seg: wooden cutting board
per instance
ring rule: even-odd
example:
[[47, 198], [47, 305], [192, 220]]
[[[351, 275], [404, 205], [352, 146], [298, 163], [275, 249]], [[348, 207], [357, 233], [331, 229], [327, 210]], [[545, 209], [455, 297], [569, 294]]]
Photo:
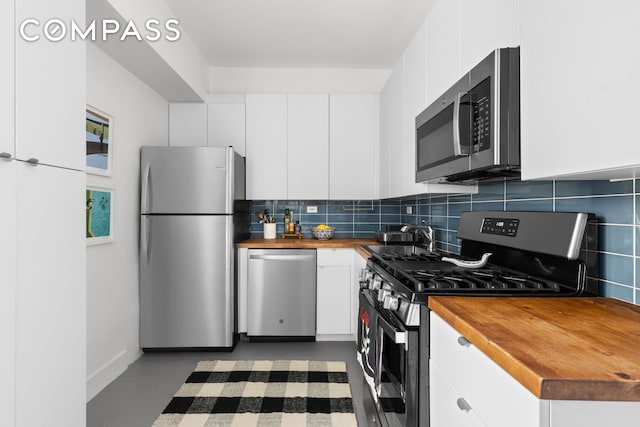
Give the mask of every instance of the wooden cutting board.
[[640, 306], [609, 298], [437, 297], [429, 297], [429, 307], [535, 395], [542, 399], [578, 400], [640, 401]]

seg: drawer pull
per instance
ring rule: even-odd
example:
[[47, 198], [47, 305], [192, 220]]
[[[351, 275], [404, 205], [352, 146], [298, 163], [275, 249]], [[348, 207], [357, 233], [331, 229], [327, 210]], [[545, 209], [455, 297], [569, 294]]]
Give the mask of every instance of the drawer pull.
[[471, 410], [471, 406], [468, 403], [464, 398], [458, 398], [456, 403], [460, 410], [467, 411]]
[[463, 336], [460, 336], [457, 341], [458, 341], [459, 345], [466, 347], [471, 345], [471, 342]]

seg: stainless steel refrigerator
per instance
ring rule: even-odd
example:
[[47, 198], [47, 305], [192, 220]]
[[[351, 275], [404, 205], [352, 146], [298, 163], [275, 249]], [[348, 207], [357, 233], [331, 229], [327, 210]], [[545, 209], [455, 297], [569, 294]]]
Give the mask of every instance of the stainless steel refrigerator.
[[232, 349], [235, 343], [236, 319], [235, 241], [249, 236], [249, 208], [245, 198], [245, 176], [244, 159], [229, 147], [142, 147], [141, 155], [140, 286], [140, 343], [142, 350], [227, 348]]

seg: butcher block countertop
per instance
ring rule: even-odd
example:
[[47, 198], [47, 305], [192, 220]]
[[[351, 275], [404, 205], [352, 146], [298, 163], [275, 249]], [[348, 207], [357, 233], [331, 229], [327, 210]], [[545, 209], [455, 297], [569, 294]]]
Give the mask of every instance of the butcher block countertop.
[[376, 245], [380, 244], [373, 238], [334, 238], [327, 240], [322, 240], [311, 238], [304, 238], [300, 239], [290, 238], [265, 239], [259, 238], [251, 238], [236, 244], [237, 248], [270, 249], [307, 249], [330, 248], [343, 248], [356, 249], [363, 257], [367, 258], [371, 255], [361, 245]]
[[438, 297], [429, 298], [429, 307], [484, 353], [540, 399], [624, 401], [640, 401], [640, 306], [609, 298], [590, 298]]

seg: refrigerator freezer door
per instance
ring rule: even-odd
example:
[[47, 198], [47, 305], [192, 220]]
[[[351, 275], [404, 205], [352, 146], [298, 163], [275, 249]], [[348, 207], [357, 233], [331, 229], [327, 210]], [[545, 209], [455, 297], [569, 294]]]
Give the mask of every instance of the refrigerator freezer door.
[[236, 155], [230, 147], [142, 147], [141, 152], [141, 214], [210, 214], [233, 213], [235, 162]]
[[140, 274], [140, 340], [142, 348], [169, 348], [232, 347], [234, 323], [233, 300], [233, 252], [231, 248], [231, 235], [233, 216], [192, 216], [147, 215], [141, 217]]

